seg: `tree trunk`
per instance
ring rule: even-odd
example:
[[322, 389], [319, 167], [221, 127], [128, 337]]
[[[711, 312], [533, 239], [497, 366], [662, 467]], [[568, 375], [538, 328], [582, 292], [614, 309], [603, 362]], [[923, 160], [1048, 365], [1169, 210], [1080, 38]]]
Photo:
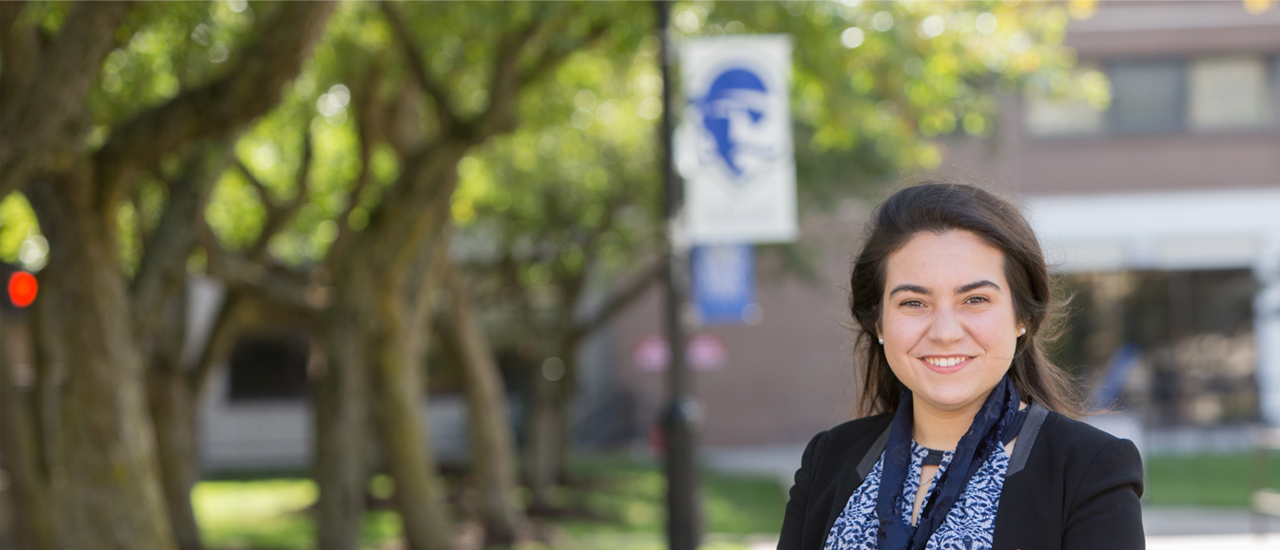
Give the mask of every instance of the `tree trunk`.
[[576, 393], [571, 376], [567, 374], [558, 383], [559, 387], [555, 393], [556, 399], [552, 406], [552, 411], [558, 431], [554, 451], [554, 481], [560, 485], [567, 485], [570, 480], [570, 461], [572, 454], [574, 427], [572, 413], [572, 402]]
[[150, 239], [130, 287], [134, 317], [134, 329], [142, 349], [149, 351], [151, 364], [147, 370], [147, 385], [151, 417], [155, 430], [162, 488], [171, 527], [180, 550], [201, 550], [200, 534], [191, 501], [191, 490], [199, 478], [195, 419], [196, 397], [188, 366], [183, 362], [182, 351], [187, 330], [188, 296], [187, 261], [198, 237], [198, 221], [210, 194], [225, 166], [228, 151], [239, 135], [231, 134], [205, 144], [189, 156], [180, 177], [169, 185], [169, 194], [165, 209]]
[[199, 479], [195, 418], [196, 403], [186, 377], [177, 364], [157, 365], [148, 370], [148, 388], [151, 416], [155, 429], [162, 487], [171, 527], [180, 550], [198, 550], [203, 549], [191, 499], [191, 490]]
[[570, 407], [575, 393], [576, 341], [559, 345], [558, 354], [544, 361], [534, 369], [532, 383], [533, 393], [530, 405], [530, 482], [533, 495], [533, 507], [544, 512], [552, 509], [548, 497], [553, 488], [567, 480], [572, 433]]
[[556, 410], [562, 381], [549, 379], [547, 373], [554, 370], [546, 364], [549, 359], [531, 369], [531, 389], [528, 424], [529, 433], [528, 454], [528, 475], [532, 497], [530, 512], [536, 514], [549, 512], [554, 508], [550, 495], [558, 480], [560, 461], [559, 451], [563, 428]]
[[423, 361], [423, 349], [428, 330], [414, 330], [417, 314], [416, 297], [396, 291], [405, 287], [402, 280], [380, 285], [378, 295], [379, 333], [374, 342], [373, 388], [376, 393], [375, 410], [388, 468], [395, 482], [394, 502], [402, 518], [407, 545], [412, 550], [445, 550], [452, 547], [452, 538], [443, 491], [436, 477], [437, 467], [427, 428], [421, 417], [422, 385], [418, 373]]
[[[9, 367], [9, 358], [0, 348], [0, 454], [5, 457], [6, 470], [10, 478], [10, 491], [13, 529], [10, 542], [16, 550], [53, 550], [57, 548], [47, 481], [40, 466], [36, 421], [29, 396], [23, 395], [13, 383], [13, 372]], [[0, 330], [0, 338], [7, 336]]]
[[342, 317], [359, 319], [367, 347], [365, 359], [372, 361], [373, 389], [376, 393], [376, 415], [387, 455], [387, 464], [396, 483], [395, 502], [404, 521], [406, 538], [413, 550], [431, 550], [451, 547], [452, 541], [443, 496], [435, 478], [437, 472], [420, 412], [421, 385], [417, 381], [417, 370], [422, 366], [422, 343], [428, 332], [422, 319], [426, 289], [420, 276], [430, 264], [431, 253], [440, 242], [453, 190], [457, 181], [456, 165], [472, 144], [468, 142], [450, 141], [432, 146], [425, 146], [408, 160], [398, 181], [389, 189], [357, 243], [354, 239], [339, 264], [346, 272], [360, 274], [340, 280], [335, 293], [360, 306]]
[[[319, 488], [319, 496], [316, 505], [317, 538], [319, 550], [354, 550], [358, 548], [367, 476], [368, 415], [367, 360], [363, 338], [368, 328], [362, 322], [354, 296], [338, 294], [339, 301], [328, 314], [322, 336], [325, 342], [323, 346], [313, 344], [310, 370], [314, 376], [312, 397], [315, 440], [314, 449], [314, 476]], [[363, 270], [353, 268], [357, 279]]]
[[450, 265], [445, 265], [447, 283], [450, 291], [450, 314], [453, 326], [450, 332], [462, 367], [467, 400], [473, 474], [480, 494], [480, 515], [484, 530], [486, 545], [513, 543], [527, 519], [514, 499], [516, 489], [515, 438], [510, 424], [505, 392], [500, 372], [465, 289]]
[[[27, 176], [48, 169], [58, 154], [77, 152], [77, 142], [66, 135], [66, 126], [83, 113], [87, 95], [101, 70], [102, 62], [116, 45], [117, 26], [127, 15], [132, 4], [122, 2], [94, 2], [74, 5], [67, 15], [57, 36], [46, 53], [37, 60], [31, 51], [17, 52], [34, 63], [30, 82], [20, 90], [5, 90], [17, 93], [7, 99], [0, 112], [0, 134], [7, 137], [0, 142], [0, 198], [27, 183]], [[20, 28], [4, 28], [2, 33], [26, 32], [25, 25], [14, 25]], [[15, 47], [17, 43], [5, 39], [5, 47]], [[6, 61], [13, 59], [11, 54], [5, 56]]]
[[52, 463], [53, 506], [59, 513], [59, 546], [80, 550], [173, 549], [172, 532], [165, 517], [154, 444], [154, 433], [146, 407], [143, 357], [131, 332], [132, 319], [115, 240], [114, 216], [104, 216], [94, 203], [86, 180], [72, 176], [49, 183], [28, 185], [28, 194], [50, 246], [49, 264], [42, 274], [45, 298], [54, 301], [56, 328], [49, 333], [61, 351], [67, 379], [61, 393], [58, 427]]

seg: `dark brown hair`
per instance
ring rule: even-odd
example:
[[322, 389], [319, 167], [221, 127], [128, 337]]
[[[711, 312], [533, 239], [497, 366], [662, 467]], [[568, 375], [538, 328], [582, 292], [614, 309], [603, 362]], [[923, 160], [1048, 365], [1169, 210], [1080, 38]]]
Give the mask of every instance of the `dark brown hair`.
[[878, 206], [873, 214], [864, 245], [853, 266], [851, 275], [850, 310], [859, 330], [855, 342], [855, 363], [860, 370], [863, 385], [857, 404], [858, 416], [894, 411], [905, 387], [892, 372], [882, 346], [876, 345], [888, 258], [918, 233], [927, 232], [938, 234], [953, 230], [969, 231], [1003, 254], [1005, 275], [1014, 301], [1015, 318], [1027, 329], [1025, 336], [1018, 338], [1010, 370], [1012, 379], [1021, 394], [1050, 409], [1074, 417], [1080, 416], [1080, 399], [1068, 375], [1050, 362], [1043, 353], [1045, 343], [1054, 336], [1052, 317], [1054, 295], [1048, 267], [1033, 229], [1016, 206], [992, 193], [971, 185], [929, 181], [899, 190]]

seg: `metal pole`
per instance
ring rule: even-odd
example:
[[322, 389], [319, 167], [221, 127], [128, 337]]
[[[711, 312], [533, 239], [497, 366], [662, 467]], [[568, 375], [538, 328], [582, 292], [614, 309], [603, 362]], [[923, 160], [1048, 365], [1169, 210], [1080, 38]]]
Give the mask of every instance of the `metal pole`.
[[701, 409], [693, 395], [692, 379], [684, 356], [688, 317], [685, 313], [689, 286], [687, 245], [680, 234], [679, 215], [682, 205], [682, 188], [674, 171], [672, 141], [672, 90], [670, 74], [669, 9], [668, 1], [658, 0], [656, 4], [658, 33], [660, 44], [660, 65], [663, 83], [662, 96], [663, 106], [661, 122], [662, 165], [667, 225], [668, 267], [666, 278], [668, 289], [666, 307], [667, 334], [671, 352], [668, 374], [668, 403], [665, 409], [663, 421], [666, 446], [665, 466], [668, 482], [668, 538], [670, 550], [694, 550], [699, 546], [700, 528], [695, 432], [701, 420]]

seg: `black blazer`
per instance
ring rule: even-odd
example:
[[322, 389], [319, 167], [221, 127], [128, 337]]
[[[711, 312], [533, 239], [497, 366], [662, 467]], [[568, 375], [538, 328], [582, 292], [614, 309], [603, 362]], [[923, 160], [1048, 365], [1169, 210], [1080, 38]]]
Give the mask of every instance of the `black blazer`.
[[[1015, 442], [997, 511], [992, 550], [1133, 550], [1145, 547], [1139, 498], [1143, 490], [1142, 461], [1133, 443], [1033, 404]], [[814, 436], [805, 450], [785, 512], [778, 550], [822, 550], [830, 529], [852, 495], [879, 458], [885, 446], [892, 415], [887, 413], [847, 422]]]

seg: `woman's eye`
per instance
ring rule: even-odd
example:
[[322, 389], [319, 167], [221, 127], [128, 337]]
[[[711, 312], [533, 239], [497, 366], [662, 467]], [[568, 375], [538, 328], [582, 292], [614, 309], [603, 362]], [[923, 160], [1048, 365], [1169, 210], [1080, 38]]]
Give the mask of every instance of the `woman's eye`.
[[923, 303], [917, 300], [908, 300], [901, 303], [900, 305], [904, 307], [923, 307]]
[[967, 299], [965, 303], [985, 303], [990, 301], [982, 296], [972, 296]]

